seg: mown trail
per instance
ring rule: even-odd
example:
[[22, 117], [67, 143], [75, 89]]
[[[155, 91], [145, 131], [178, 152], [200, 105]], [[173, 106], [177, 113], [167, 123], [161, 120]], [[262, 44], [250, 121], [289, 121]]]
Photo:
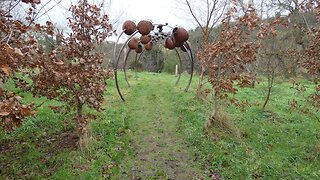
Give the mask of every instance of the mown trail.
[[179, 101], [178, 95], [185, 92], [175, 87], [174, 83], [151, 73], [150, 75], [141, 77], [137, 80], [132, 80], [134, 84], [128, 91], [126, 95], [125, 112], [125, 120], [130, 126], [131, 131], [127, 134], [130, 140], [130, 145], [134, 151], [133, 155], [126, 158], [120, 166], [120, 176], [115, 179], [179, 179], [183, 180], [192, 179], [204, 179], [203, 173], [199, 166], [195, 161], [191, 148], [186, 145], [182, 136], [178, 130], [178, 125], [179, 115], [175, 111], [175, 107]]

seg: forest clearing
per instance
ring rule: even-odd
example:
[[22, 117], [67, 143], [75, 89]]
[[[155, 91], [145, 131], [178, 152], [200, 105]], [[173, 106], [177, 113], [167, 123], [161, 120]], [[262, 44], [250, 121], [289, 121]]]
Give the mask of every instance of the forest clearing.
[[[72, 1], [50, 0], [46, 2], [39, 0], [7, 0], [0, 3], [0, 179], [176, 179], [180, 180], [197, 179], [320, 179], [320, 4], [318, 0], [303, 0], [229, 1], [205, 0], [201, 1], [175, 0], [181, 7], [181, 12], [186, 14], [195, 22], [192, 26], [181, 19], [185, 26], [139, 19], [133, 15], [124, 20], [114, 15], [111, 9], [123, 1], [86, 0]], [[60, 11], [64, 13], [65, 21], [54, 22], [54, 17], [50, 18], [52, 12], [58, 15]], [[149, 16], [157, 17], [156, 10]]]
[[[39, 111], [37, 117], [31, 119], [21, 128], [9, 135], [1, 136], [1, 174], [5, 177], [13, 177], [38, 178], [49, 177], [53, 179], [70, 179], [77, 178], [92, 179], [97, 177], [119, 179], [128, 179], [153, 177], [160, 179], [176, 178], [185, 179], [193, 177], [207, 177], [216, 173], [226, 178], [239, 177], [253, 178], [255, 176], [274, 178], [300, 177], [317, 178], [319, 174], [319, 142], [320, 122], [316, 119], [291, 110], [287, 101], [295, 97], [295, 90], [288, 88], [292, 85], [287, 82], [280, 82], [275, 87], [276, 94], [271, 100], [272, 105], [265, 110], [258, 106], [251, 107], [245, 113], [233, 108], [226, 109], [233, 114], [229, 125], [234, 132], [225, 132], [218, 127], [211, 136], [207, 136], [202, 132], [211, 108], [195, 97], [196, 81], [192, 84], [192, 90], [187, 93], [180, 91], [184, 88], [174, 86], [177, 76], [166, 74], [144, 73], [138, 73], [138, 80], [133, 79], [135, 73], [131, 72], [131, 79], [132, 87], [123, 89], [128, 99], [126, 103], [121, 103], [112, 80], [108, 84], [111, 90], [105, 93], [106, 100], [103, 105], [107, 110], [100, 113], [86, 110], [98, 118], [90, 123], [88, 135], [83, 139], [87, 142], [84, 149], [78, 149], [77, 137], [72, 130], [75, 124], [64, 127], [64, 121], [70, 121], [67, 115], [56, 113], [46, 107], [60, 104], [56, 102], [47, 102]], [[265, 95], [266, 83], [262, 83], [255, 89], [248, 88], [239, 93], [239, 96], [261, 104]], [[35, 101], [30, 94], [24, 94], [26, 102]], [[308, 89], [312, 89], [313, 84], [306, 82]], [[186, 82], [188, 76], [183, 76], [181, 81]], [[233, 136], [239, 132], [239, 137]], [[39, 104], [42, 99], [37, 99]], [[121, 85], [125, 87], [125, 81]]]

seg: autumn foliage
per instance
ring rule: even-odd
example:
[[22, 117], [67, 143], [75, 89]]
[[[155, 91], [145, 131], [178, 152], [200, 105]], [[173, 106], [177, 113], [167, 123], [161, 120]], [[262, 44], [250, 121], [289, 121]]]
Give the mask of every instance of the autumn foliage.
[[[306, 69], [309, 74], [313, 77], [313, 81], [317, 84], [314, 92], [311, 96], [310, 94], [310, 99], [314, 107], [320, 108], [320, 84], [319, 86], [320, 80], [320, 27], [315, 27], [308, 31], [308, 36], [310, 40], [310, 44], [305, 50], [302, 56], [303, 58], [302, 62], [300, 64], [302, 67]], [[316, 5], [314, 9], [313, 7], [312, 9], [316, 16], [318, 20], [319, 23], [320, 21], [320, 5], [318, 1], [314, 1], [314, 4], [310, 4], [309, 6]]]
[[[1, 16], [1, 52], [0, 56], [1, 60], [0, 64], [2, 83], [5, 83], [11, 77], [15, 80], [16, 86], [26, 91], [30, 92], [35, 96], [45, 97], [65, 102], [69, 108], [78, 110], [76, 120], [81, 131], [85, 123], [82, 112], [83, 105], [100, 110], [103, 99], [103, 95], [106, 89], [106, 81], [109, 77], [109, 72], [101, 67], [104, 57], [104, 53], [96, 51], [96, 47], [100, 46], [113, 31], [107, 15], [102, 14], [99, 6], [89, 4], [87, 0], [82, 0], [76, 5], [70, 8], [72, 15], [68, 20], [71, 33], [67, 35], [59, 34], [59, 42], [48, 53], [45, 49], [46, 47], [38, 42], [35, 35], [56, 37], [54, 26], [48, 20], [44, 26], [33, 22], [31, 17], [27, 17], [27, 24], [5, 17], [3, 13]], [[1, 124], [7, 130], [11, 130], [21, 125], [22, 120], [26, 117], [32, 114], [31, 105], [20, 105], [21, 97], [15, 95], [1, 88], [0, 108]], [[16, 73], [22, 74], [23, 78], [17, 78]], [[30, 16], [35, 9], [30, 8]]]
[[[208, 78], [213, 88], [215, 97], [226, 100], [231, 104], [235, 105], [242, 108], [246, 105], [248, 105], [248, 102], [239, 102], [233, 95], [237, 93], [239, 88], [246, 87], [251, 87], [255, 78], [255, 74], [252, 70], [252, 66], [257, 63], [258, 55], [265, 52], [265, 43], [276, 36], [277, 36], [277, 31], [279, 27], [285, 28], [287, 24], [285, 20], [279, 17], [276, 17], [267, 21], [262, 21], [258, 15], [254, 7], [249, 4], [247, 8], [243, 13], [236, 6], [227, 13], [222, 21], [222, 30], [215, 41], [206, 45], [203, 51], [198, 54], [201, 61], [205, 62], [208, 69]], [[236, 15], [240, 13], [244, 14], [242, 16]]]
[[[1, 37], [0, 46], [0, 73], [1, 83], [4, 84], [7, 82], [10, 77], [14, 77], [18, 73], [20, 73], [25, 71], [29, 68], [35, 67], [34, 60], [31, 54], [38, 54], [33, 50], [37, 45], [36, 39], [30, 34], [30, 30], [36, 27], [36, 26], [29, 26], [24, 24], [19, 21], [8, 18], [5, 17], [5, 13], [2, 11], [0, 11], [0, 33]], [[21, 101], [22, 101], [22, 97], [15, 95], [15, 93], [6, 90], [0, 85], [0, 116], [1, 120], [0, 124], [5, 130], [9, 131], [13, 130], [21, 125], [24, 118], [33, 114], [32, 105], [23, 105]], [[21, 85], [23, 84], [20, 80], [16, 81]], [[33, 11], [30, 9], [29, 14]], [[39, 27], [40, 29], [40, 25], [36, 25]]]
[[33, 93], [36, 95], [40, 95], [48, 97], [50, 99], [55, 99], [66, 102], [72, 106], [76, 103], [79, 115], [81, 115], [81, 110], [83, 105], [86, 104], [92, 108], [99, 109], [102, 101], [103, 101], [103, 94], [106, 89], [106, 84], [105, 80], [108, 78], [109, 72], [103, 69], [101, 66], [104, 56], [103, 52], [98, 52], [94, 49], [99, 45], [102, 45], [102, 43], [110, 34], [112, 28], [108, 21], [108, 16], [100, 14], [100, 10], [97, 6], [88, 4], [86, 0], [77, 5], [71, 7], [72, 18], [69, 18], [69, 25], [72, 31], [67, 37], [62, 38], [60, 45], [44, 57], [43, 56], [38, 66], [41, 72], [31, 77], [34, 83], [33, 88]]
[[[253, 63], [256, 59], [256, 55], [259, 45], [257, 39], [258, 37], [253, 41], [251, 36], [253, 31], [257, 30], [259, 27], [259, 18], [254, 9], [250, 6], [244, 15], [236, 19], [236, 22], [232, 22], [233, 14], [236, 13], [236, 9], [234, 9], [228, 13], [222, 22], [222, 31], [219, 35], [218, 39], [215, 41], [206, 45], [203, 51], [199, 53], [201, 61], [205, 62], [208, 68], [208, 78], [213, 88], [215, 97], [222, 99], [229, 99], [231, 103], [237, 103], [234, 98], [229, 98], [229, 93], [236, 94], [238, 90], [234, 83], [236, 83], [241, 87], [245, 86], [251, 83], [251, 77], [246, 72], [246, 65]], [[260, 37], [265, 32], [259, 32]]]
[[[0, 124], [6, 131], [11, 131], [15, 129], [17, 127], [21, 126], [23, 118], [27, 117], [33, 114], [34, 114], [34, 112], [31, 105], [24, 105], [21, 103], [22, 97], [16, 95], [12, 92], [9, 93], [5, 92], [0, 92], [1, 99], [0, 110], [1, 108], [0, 116], [2, 120]], [[3, 91], [2, 88], [0, 91]]]
[[[256, 63], [258, 54], [262, 55], [268, 55], [275, 52], [266, 52], [266, 43], [274, 38], [277, 34], [277, 29], [281, 26], [282, 30], [287, 28], [288, 23], [286, 18], [275, 17], [266, 21], [261, 20], [253, 6], [248, 5], [243, 12], [239, 11], [241, 8], [234, 7], [227, 13], [222, 21], [221, 30], [216, 40], [206, 45], [202, 52], [197, 53], [201, 61], [204, 62], [208, 68], [208, 79], [212, 86], [213, 90], [214, 102], [218, 99], [222, 99], [229, 103], [242, 108], [246, 105], [248, 105], [248, 101], [240, 102], [233, 96], [238, 92], [238, 88], [250, 86], [254, 77], [255, 73], [250, 71], [250, 67]], [[306, 28], [296, 25], [295, 27], [308, 36], [309, 42], [300, 53], [297, 49], [291, 50], [287, 49], [282, 53], [287, 57], [294, 59], [299, 59], [299, 65], [304, 68], [316, 83], [319, 83], [320, 63], [319, 59], [320, 55], [320, 34], [319, 27], [309, 27], [307, 23]], [[301, 16], [306, 12], [311, 12], [319, 18], [319, 1], [310, 1], [305, 6], [299, 5]], [[310, 97], [314, 106], [319, 106], [319, 85], [316, 85], [315, 92]], [[240, 13], [244, 15], [239, 16]]]
[[[320, 80], [320, 29], [319, 25], [320, 19], [320, 4], [319, 0], [309, 0], [311, 1], [301, 2], [298, 11], [302, 16], [307, 12], [313, 14], [316, 19], [316, 23], [313, 25], [311, 25], [305, 20], [303, 26], [298, 24], [292, 24], [296, 29], [304, 34], [307, 42], [303, 44], [303, 50], [301, 51], [294, 50], [290, 52], [292, 58], [298, 59], [298, 66], [303, 68], [309, 75], [311, 80], [316, 84], [313, 93], [306, 99], [313, 107], [319, 111], [320, 105], [320, 84], [319, 86]], [[292, 107], [301, 111], [301, 108], [295, 108], [302, 105], [298, 105], [293, 99]], [[303, 110], [302, 109], [303, 113], [310, 114], [309, 110]]]

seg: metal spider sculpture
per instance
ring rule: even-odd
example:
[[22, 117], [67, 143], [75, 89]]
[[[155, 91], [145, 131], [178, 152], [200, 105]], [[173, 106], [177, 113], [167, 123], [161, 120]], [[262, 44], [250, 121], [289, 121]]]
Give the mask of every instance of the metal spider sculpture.
[[[119, 95], [123, 102], [125, 100], [118, 85], [118, 78], [117, 74], [120, 57], [126, 46], [128, 46], [129, 50], [125, 56], [125, 60], [123, 68], [125, 79], [130, 88], [126, 72], [126, 67], [129, 55], [132, 50], [135, 50], [136, 54], [136, 60], [139, 60], [142, 54], [146, 51], [150, 51], [154, 45], [160, 41], [164, 41], [164, 47], [168, 49], [173, 50], [174, 49], [179, 59], [180, 64], [178, 72], [178, 78], [175, 84], [179, 83], [182, 71], [182, 60], [177, 48], [181, 48], [182, 51], [187, 53], [191, 66], [190, 78], [186, 87], [185, 90], [187, 92], [190, 86], [192, 80], [194, 68], [194, 62], [192, 50], [190, 45], [188, 41], [189, 35], [185, 29], [181, 27], [172, 27], [167, 24], [154, 24], [149, 21], [145, 20], [140, 21], [137, 25], [132, 21], [128, 20], [124, 22], [122, 27], [122, 31], [117, 40], [115, 44], [113, 55], [114, 69], [114, 74], [116, 87]], [[118, 53], [118, 55], [116, 51], [118, 42], [123, 34], [125, 34], [129, 36], [125, 43], [123, 44]], [[170, 32], [164, 32], [164, 27], [170, 28]], [[141, 35], [140, 38], [134, 36], [139, 33]]]

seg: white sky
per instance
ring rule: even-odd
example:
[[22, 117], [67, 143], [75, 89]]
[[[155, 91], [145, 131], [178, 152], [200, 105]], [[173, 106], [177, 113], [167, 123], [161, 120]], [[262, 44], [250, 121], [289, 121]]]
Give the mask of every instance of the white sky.
[[[189, 11], [184, 3], [183, 4], [184, 0], [105, 0], [105, 5], [104, 9], [105, 13], [109, 15], [110, 21], [119, 34], [121, 31], [122, 23], [126, 20], [132, 20], [137, 23], [141, 20], [150, 20], [154, 23], [169, 23], [170, 26], [181, 26], [189, 30], [194, 28], [198, 26], [195, 21], [192, 17]], [[38, 21], [40, 22], [44, 22], [48, 20], [54, 22], [57, 28], [62, 29], [67, 29], [67, 23], [66, 18], [71, 16], [68, 11], [72, 3], [76, 3], [79, 0], [41, 0], [41, 4], [36, 6], [38, 9], [42, 8], [42, 12], [49, 11], [43, 15]], [[191, 0], [190, 2], [196, 13], [198, 18], [200, 17], [200, 20], [203, 24], [203, 20], [201, 17], [205, 18], [206, 4], [206, 0]], [[104, 0], [87, 0], [90, 2], [94, 2], [98, 4]], [[28, 9], [27, 5], [23, 4], [24, 5], [19, 4], [25, 9]], [[218, 14], [214, 14], [214, 17], [219, 17], [219, 11], [217, 11]], [[217, 1], [221, 3], [225, 1], [223, 1]], [[251, 0], [243, 0], [246, 1], [253, 1]], [[259, 2], [261, 0], [254, 0]], [[115, 39], [113, 37], [111, 40]]]
[[[121, 30], [122, 24], [125, 20], [132, 20], [137, 23], [141, 20], [150, 20], [154, 23], [168, 23], [172, 26], [181, 26], [187, 29], [194, 29], [197, 25], [195, 21], [192, 17], [189, 11], [184, 3], [183, 4], [184, 0], [105, 0], [105, 12], [110, 16], [110, 21], [118, 32]], [[66, 18], [69, 17], [68, 10], [72, 3], [76, 3], [78, 0], [41, 0], [41, 5], [37, 5], [37, 9], [39, 9], [45, 5], [44, 10], [49, 12], [40, 18], [39, 22], [44, 22], [49, 19], [51, 21], [56, 23], [56, 27], [65, 29], [67, 27], [67, 23]], [[194, 8], [198, 17], [205, 17], [206, 5], [206, 1], [202, 0], [191, 0], [190, 2]], [[98, 4], [104, 0], [89, 0], [89, 2], [94, 2]], [[255, 1], [260, 2], [260, 0], [242, 0], [246, 2], [249, 1]], [[27, 9], [26, 5], [19, 5], [26, 9]], [[200, 21], [203, 22], [203, 19], [200, 18]], [[222, 1], [218, 1], [219, 3], [224, 2]], [[58, 3], [59, 1], [59, 5], [55, 5]], [[48, 4], [46, 3], [51, 2]]]
[[[186, 7], [179, 6], [177, 2], [182, 0], [105, 0], [105, 5], [104, 9], [105, 13], [109, 15], [110, 21], [119, 34], [120, 34], [123, 22], [127, 20], [132, 20], [137, 23], [141, 20], [150, 20], [154, 23], [169, 23], [170, 26], [181, 26], [187, 29], [193, 29], [197, 26], [195, 22], [190, 15], [188, 10], [183, 11]], [[43, 23], [48, 20], [54, 23], [57, 28], [62, 29], [67, 29], [67, 22], [66, 18], [70, 16], [68, 10], [72, 4], [76, 3], [78, 0], [41, 0], [41, 4], [36, 6], [37, 10], [41, 9], [41, 13], [38, 15], [43, 15], [36, 21]], [[19, 4], [19, 8], [27, 10], [30, 5], [23, 4]], [[102, 0], [89, 0], [89, 2], [94, 2], [99, 5]], [[108, 40], [114, 41], [117, 37], [112, 37]], [[122, 37], [122, 41], [127, 37]]]
[[[125, 20], [132, 20], [137, 23], [141, 20], [151, 20], [155, 23], [169, 23], [169, 25], [174, 26], [176, 25], [184, 27], [187, 29], [191, 29], [196, 27], [196, 24], [188, 13], [188, 11], [184, 12], [179, 8], [175, 0], [105, 0], [106, 4], [105, 11], [110, 16], [110, 20], [118, 31], [121, 30], [122, 24]], [[78, 2], [75, 0], [62, 0], [60, 4], [51, 9], [59, 0], [53, 0], [51, 3], [45, 6], [47, 11], [49, 11], [47, 14], [41, 17], [40, 21], [50, 20], [56, 23], [57, 26], [61, 28], [66, 28], [67, 23], [65, 19], [69, 16], [67, 10], [71, 5], [73, 3]], [[43, 0], [40, 2], [44, 5], [49, 0]], [[99, 0], [95, 0], [95, 2], [99, 2]], [[37, 8], [41, 8], [41, 6], [37, 6]]]
[[168, 23], [172, 26], [178, 25], [184, 27], [188, 29], [192, 28], [195, 25], [191, 19], [185, 18], [189, 14], [184, 14], [181, 10], [177, 10], [177, 3], [173, 0], [115, 0], [111, 2], [111, 13], [112, 15], [120, 12], [124, 13], [122, 17], [123, 21], [129, 19], [134, 20], [137, 24], [140, 20], [147, 19], [151, 20], [155, 23]]

